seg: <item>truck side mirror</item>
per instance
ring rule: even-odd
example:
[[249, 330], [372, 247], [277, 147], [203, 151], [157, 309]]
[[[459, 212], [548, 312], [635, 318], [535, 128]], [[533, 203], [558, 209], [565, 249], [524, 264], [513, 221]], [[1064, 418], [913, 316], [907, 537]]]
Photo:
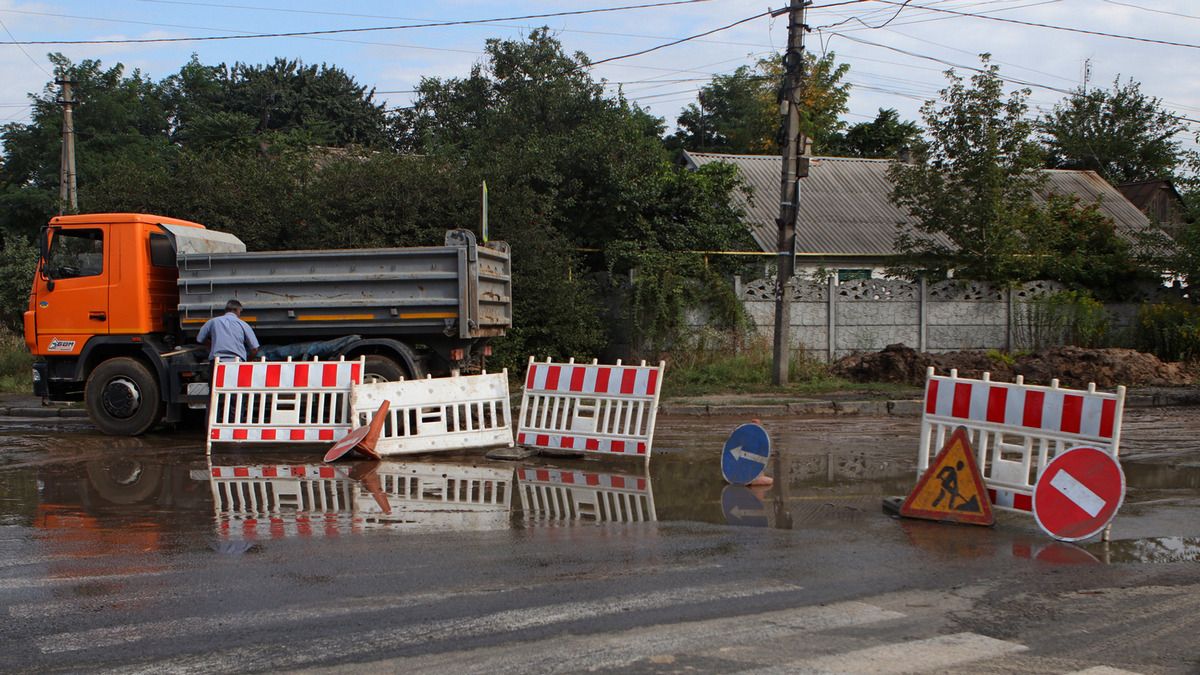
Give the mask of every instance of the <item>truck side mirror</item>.
[[48, 258], [50, 242], [51, 230], [48, 226], [42, 226], [39, 231], [38, 243], [39, 251], [39, 262], [38, 267], [40, 276], [47, 281], [47, 290], [52, 291], [54, 288], [54, 281], [49, 275], [46, 270], [46, 266], [48, 262]]

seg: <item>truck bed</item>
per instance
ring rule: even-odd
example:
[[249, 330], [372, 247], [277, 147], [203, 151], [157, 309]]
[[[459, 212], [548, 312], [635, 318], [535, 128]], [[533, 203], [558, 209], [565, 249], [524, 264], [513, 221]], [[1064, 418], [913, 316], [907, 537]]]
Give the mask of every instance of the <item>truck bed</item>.
[[305, 340], [351, 334], [367, 336], [425, 335], [464, 339], [502, 336], [511, 325], [511, 264], [507, 245], [501, 242], [478, 246], [470, 230], [448, 231], [445, 246], [375, 249], [250, 252], [178, 253], [179, 318], [185, 337], [193, 340], [205, 321], [223, 313], [226, 301], [237, 298], [244, 306], [243, 319], [252, 324], [261, 342]]

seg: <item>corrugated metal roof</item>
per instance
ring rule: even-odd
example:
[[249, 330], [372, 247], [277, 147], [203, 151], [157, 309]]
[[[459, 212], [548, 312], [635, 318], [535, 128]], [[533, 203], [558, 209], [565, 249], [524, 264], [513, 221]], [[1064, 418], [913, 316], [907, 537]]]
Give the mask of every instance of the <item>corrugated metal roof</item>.
[[[801, 181], [801, 208], [797, 219], [796, 250], [798, 255], [851, 256], [893, 256], [897, 225], [913, 226], [913, 219], [903, 210], [892, 204], [888, 196], [893, 186], [885, 174], [892, 160], [831, 157], [815, 157], [811, 159], [809, 176]], [[751, 190], [751, 195], [737, 194], [733, 199], [744, 209], [751, 234], [764, 252], [776, 251], [780, 159], [778, 155], [765, 156], [685, 152], [684, 159], [693, 168], [713, 162], [733, 163]], [[1046, 193], [1076, 194], [1084, 205], [1096, 203], [1101, 211], [1113, 220], [1119, 235], [1132, 242], [1134, 233], [1150, 226], [1149, 220], [1114, 188], [1092, 171], [1046, 170], [1048, 178]]]

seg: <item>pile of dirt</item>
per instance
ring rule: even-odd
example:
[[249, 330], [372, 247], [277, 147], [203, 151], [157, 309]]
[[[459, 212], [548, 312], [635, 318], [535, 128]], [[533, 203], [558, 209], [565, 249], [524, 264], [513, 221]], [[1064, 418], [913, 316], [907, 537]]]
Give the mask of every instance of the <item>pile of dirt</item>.
[[924, 382], [927, 367], [934, 366], [940, 375], [956, 368], [961, 377], [978, 378], [989, 371], [993, 380], [1012, 381], [1019, 375], [1024, 376], [1026, 383], [1047, 385], [1056, 377], [1064, 387], [1083, 388], [1093, 382], [1100, 388], [1112, 388], [1119, 385], [1135, 387], [1156, 386], [1182, 386], [1196, 383], [1196, 372], [1178, 363], [1163, 363], [1156, 356], [1130, 349], [1090, 349], [1075, 347], [1058, 347], [1038, 352], [1016, 356], [980, 351], [966, 351], [937, 354], [918, 352], [902, 344], [893, 344], [878, 352], [852, 355], [842, 358], [832, 366], [833, 375], [858, 382], [893, 382], [921, 386]]

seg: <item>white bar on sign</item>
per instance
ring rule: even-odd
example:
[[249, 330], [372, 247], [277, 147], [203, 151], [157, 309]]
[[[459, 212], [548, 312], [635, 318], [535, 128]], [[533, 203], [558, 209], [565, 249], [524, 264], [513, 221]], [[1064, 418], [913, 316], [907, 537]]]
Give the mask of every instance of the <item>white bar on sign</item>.
[[1092, 517], [1096, 516], [1105, 507], [1105, 500], [1064, 470], [1059, 472], [1051, 479], [1050, 484]]

